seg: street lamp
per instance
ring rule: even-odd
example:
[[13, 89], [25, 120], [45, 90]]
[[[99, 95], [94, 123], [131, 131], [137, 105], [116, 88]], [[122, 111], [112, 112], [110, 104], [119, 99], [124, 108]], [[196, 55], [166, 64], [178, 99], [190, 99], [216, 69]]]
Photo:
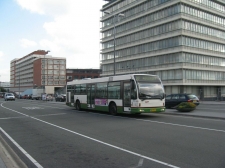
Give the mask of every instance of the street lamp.
[[[46, 62], [45, 58], [46, 54], [47, 54], [51, 51], [50, 50], [46, 50], [48, 51], [45, 51], [44, 57], [44, 73], [45, 71], [45, 68]], [[46, 75], [45, 74], [47, 73], [45, 73], [44, 74], [44, 85], [43, 84], [44, 90], [44, 95], [45, 93], [45, 89]]]
[[[114, 28], [113, 32], [114, 44], [114, 76], [116, 73], [115, 71], [116, 69], [115, 63], [116, 65], [115, 58], [115, 39], [116, 29], [115, 18], [118, 17], [122, 17], [126, 16], [122, 13], [118, 13], [120, 14], [114, 14], [113, 17], [113, 24]], [[111, 14], [111, 12], [109, 11], [104, 11], [105, 14]]]
[[18, 73], [19, 81], [19, 100], [20, 98], [20, 65], [18, 63], [18, 71], [19, 75]]

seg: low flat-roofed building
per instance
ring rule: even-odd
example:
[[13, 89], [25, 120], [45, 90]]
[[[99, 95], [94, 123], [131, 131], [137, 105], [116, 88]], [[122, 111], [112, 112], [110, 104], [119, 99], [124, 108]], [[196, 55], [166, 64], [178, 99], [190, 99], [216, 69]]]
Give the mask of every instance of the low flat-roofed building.
[[77, 80], [87, 78], [97, 78], [99, 77], [101, 73], [101, 69], [67, 69], [66, 72], [67, 79], [66, 81], [68, 82], [73, 80]]

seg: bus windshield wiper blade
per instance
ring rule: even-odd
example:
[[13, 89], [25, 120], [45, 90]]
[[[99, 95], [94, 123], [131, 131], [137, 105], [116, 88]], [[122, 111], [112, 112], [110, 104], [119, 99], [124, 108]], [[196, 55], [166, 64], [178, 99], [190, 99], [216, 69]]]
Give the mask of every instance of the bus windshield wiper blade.
[[140, 97], [139, 95], [139, 97], [142, 101], [148, 99], [152, 99], [152, 96], [150, 95], [145, 94], [141, 92], [139, 92]]
[[141, 95], [145, 95], [144, 96], [139, 96], [140, 100], [142, 98], [140, 97], [144, 97], [142, 99], [142, 101], [148, 99], [158, 99], [162, 100], [163, 98], [163, 96], [159, 95], [151, 95], [145, 94], [141, 92], [140, 93]]
[[156, 95], [152, 97], [156, 99], [161, 99], [162, 101], [163, 97], [162, 95]]

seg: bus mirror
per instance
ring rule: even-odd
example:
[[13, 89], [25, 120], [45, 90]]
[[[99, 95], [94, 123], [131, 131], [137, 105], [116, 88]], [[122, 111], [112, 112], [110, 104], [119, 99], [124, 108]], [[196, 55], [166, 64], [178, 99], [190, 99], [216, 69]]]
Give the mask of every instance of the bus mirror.
[[136, 87], [135, 86], [134, 80], [131, 80], [131, 88], [133, 91]]

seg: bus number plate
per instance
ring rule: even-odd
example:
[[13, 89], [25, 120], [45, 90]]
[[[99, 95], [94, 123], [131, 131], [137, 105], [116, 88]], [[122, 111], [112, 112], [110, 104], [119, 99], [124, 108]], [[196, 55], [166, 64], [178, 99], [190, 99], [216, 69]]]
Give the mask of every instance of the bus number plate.
[[156, 109], [151, 109], [151, 112], [156, 112]]

